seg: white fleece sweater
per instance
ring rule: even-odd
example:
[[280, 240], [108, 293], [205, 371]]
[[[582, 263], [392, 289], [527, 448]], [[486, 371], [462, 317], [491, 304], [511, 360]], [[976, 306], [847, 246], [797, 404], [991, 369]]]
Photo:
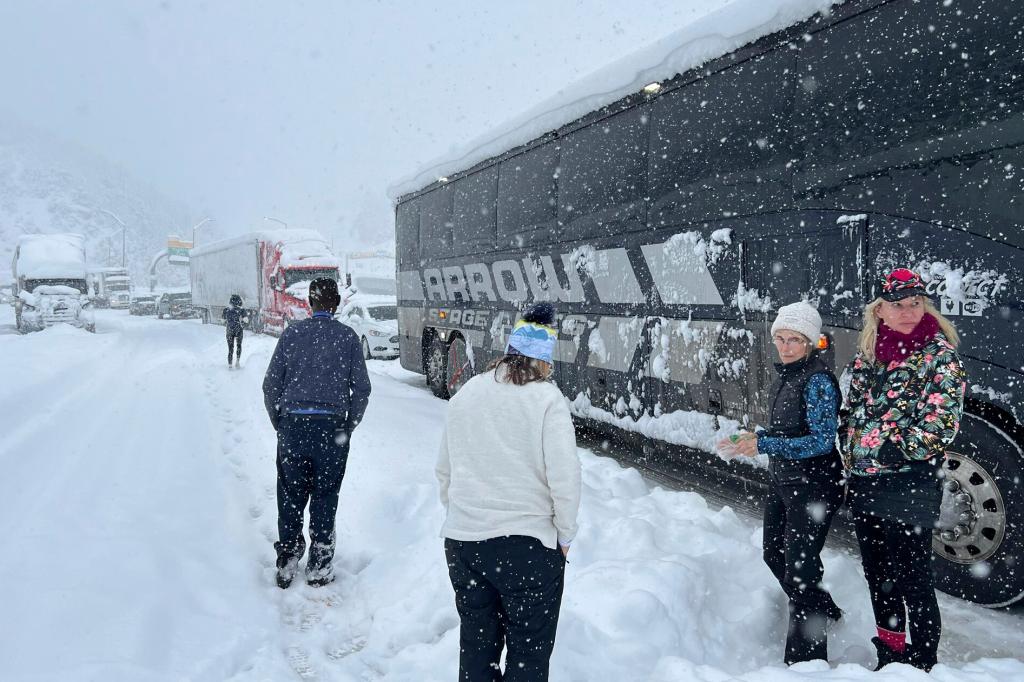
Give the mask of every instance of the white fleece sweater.
[[488, 371], [469, 380], [450, 401], [436, 471], [446, 516], [441, 535], [454, 540], [475, 541], [508, 535], [523, 535], [537, 538], [547, 547], [555, 549], [558, 543], [568, 545], [576, 534], [581, 482], [574, 429], [566, 401], [557, 387], [547, 382], [534, 382], [521, 386], [495, 380], [494, 371]]

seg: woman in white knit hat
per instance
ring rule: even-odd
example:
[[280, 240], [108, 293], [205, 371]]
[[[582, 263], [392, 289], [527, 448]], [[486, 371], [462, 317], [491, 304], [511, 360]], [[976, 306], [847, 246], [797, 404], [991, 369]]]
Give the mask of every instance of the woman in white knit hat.
[[[547, 680], [563, 589], [565, 557], [577, 530], [576, 519], [580, 496], [580, 469], [573, 426], [566, 399], [549, 380], [557, 339], [554, 308], [547, 302], [531, 305], [512, 331], [504, 354], [487, 371], [469, 380], [450, 401], [436, 471], [446, 515], [442, 532], [449, 571], [460, 619], [460, 682], [542, 682]], [[499, 669], [502, 649], [508, 646], [504, 674]]]
[[753, 456], [760, 453], [769, 455], [769, 487], [764, 509], [763, 557], [789, 598], [789, 627], [784, 658], [787, 664], [816, 659], [827, 659], [826, 620], [838, 620], [842, 613], [822, 584], [823, 570], [820, 554], [834, 514], [842, 504], [842, 463], [835, 445], [840, 397], [837, 378], [816, 353], [822, 321], [817, 311], [805, 301], [782, 306], [770, 330], [780, 361], [775, 365], [778, 376], [770, 391], [769, 427], [757, 434], [743, 433], [718, 443], [723, 453], [734, 456]]

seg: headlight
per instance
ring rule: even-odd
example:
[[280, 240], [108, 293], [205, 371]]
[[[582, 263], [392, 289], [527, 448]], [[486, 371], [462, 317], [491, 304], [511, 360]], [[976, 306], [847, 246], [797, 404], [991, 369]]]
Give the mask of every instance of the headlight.
[[387, 332], [384, 332], [376, 330], [369, 330], [368, 333], [370, 336], [379, 337], [385, 337], [389, 335]]

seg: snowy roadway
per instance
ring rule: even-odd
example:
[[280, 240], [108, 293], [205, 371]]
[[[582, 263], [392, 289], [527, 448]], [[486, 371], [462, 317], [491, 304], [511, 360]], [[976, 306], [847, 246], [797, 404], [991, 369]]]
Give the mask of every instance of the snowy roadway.
[[[0, 305], [0, 512], [4, 541], [0, 561], [0, 679], [16, 681], [347, 680], [455, 681], [457, 668], [458, 622], [437, 531], [442, 519], [432, 471], [445, 403], [432, 397], [419, 377], [390, 362], [371, 362], [374, 390], [363, 426], [356, 432], [341, 497], [336, 584], [319, 590], [298, 583], [286, 592], [274, 587], [272, 541], [276, 536], [274, 436], [263, 410], [259, 385], [276, 339], [247, 335], [242, 370], [227, 370], [222, 328], [101, 311], [95, 336], [66, 326], [23, 337], [14, 333], [12, 308]], [[785, 601], [760, 557], [760, 522], [710, 505], [698, 494], [652, 488], [634, 471], [581, 449], [584, 473], [581, 531], [570, 556], [564, 603], [552, 666], [552, 680], [604, 681], [869, 679], [1024, 680], [1024, 619], [1018, 613], [992, 612], [944, 597], [940, 600], [945, 627], [938, 666], [931, 677], [901, 665], [874, 676], [863, 667], [872, 663], [870, 606], [857, 559], [840, 551], [826, 550], [826, 578], [847, 616], [830, 634], [831, 667], [820, 661], [787, 669], [781, 665]]]

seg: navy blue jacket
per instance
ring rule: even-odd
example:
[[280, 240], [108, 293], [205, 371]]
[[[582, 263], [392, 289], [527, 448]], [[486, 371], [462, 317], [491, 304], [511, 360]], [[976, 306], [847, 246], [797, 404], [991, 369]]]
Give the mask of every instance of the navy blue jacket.
[[225, 321], [225, 325], [229, 333], [238, 334], [242, 332], [243, 328], [243, 322], [247, 320], [247, 311], [240, 307], [231, 306], [223, 310], [222, 317]]
[[270, 419], [276, 430], [280, 416], [295, 410], [312, 409], [328, 411], [344, 418], [350, 433], [361, 420], [367, 406], [371, 387], [358, 336], [349, 326], [328, 317], [314, 317], [290, 325], [281, 336], [267, 370], [263, 385], [265, 404]]

